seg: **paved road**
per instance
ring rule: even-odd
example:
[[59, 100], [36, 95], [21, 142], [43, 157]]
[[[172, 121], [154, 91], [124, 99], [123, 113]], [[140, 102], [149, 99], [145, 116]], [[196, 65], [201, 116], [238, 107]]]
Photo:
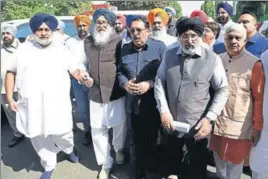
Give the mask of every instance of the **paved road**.
[[[24, 140], [21, 144], [13, 148], [8, 148], [8, 143], [12, 138], [12, 132], [8, 124], [3, 126], [2, 125], [1, 144], [1, 179], [37, 179], [40, 177], [42, 170], [39, 159], [31, 145], [30, 141], [28, 139]], [[81, 154], [81, 161], [77, 164], [73, 164], [67, 161], [63, 153], [58, 154], [58, 164], [52, 178], [55, 179], [96, 179], [99, 169], [100, 169], [97, 165], [92, 146], [86, 147], [82, 145], [83, 134], [80, 129], [75, 133], [75, 143], [77, 147]], [[127, 164], [122, 166], [115, 166], [116, 172], [113, 172], [110, 179], [130, 179], [127, 173], [128, 166]], [[207, 167], [210, 175], [209, 179], [216, 179], [215, 174], [215, 168], [211, 167]], [[245, 175], [241, 179], [249, 179], [251, 178]], [[159, 179], [155, 176], [151, 176], [152, 179]], [[78, 124], [79, 128], [81, 127], [81, 124]]]

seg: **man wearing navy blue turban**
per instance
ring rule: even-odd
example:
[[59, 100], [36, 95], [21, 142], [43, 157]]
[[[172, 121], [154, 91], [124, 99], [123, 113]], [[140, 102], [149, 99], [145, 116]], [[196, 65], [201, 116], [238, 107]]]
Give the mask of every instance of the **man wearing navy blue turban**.
[[122, 150], [124, 146], [126, 113], [125, 112], [125, 104], [124, 91], [119, 86], [118, 80], [116, 77], [116, 65], [119, 57], [119, 53], [116, 53], [116, 48], [122, 48], [118, 43], [121, 39], [120, 35], [116, 34], [114, 27], [116, 16], [113, 12], [107, 9], [98, 9], [94, 12], [91, 27], [91, 34], [85, 40], [84, 48], [88, 65], [88, 69], [90, 77], [88, 79], [94, 81], [89, 91], [90, 109], [90, 122], [93, 146], [97, 162], [102, 168], [99, 174], [99, 179], [108, 179], [114, 161], [110, 154], [111, 147], [109, 143], [108, 129], [113, 128], [113, 144], [115, 151], [115, 162], [118, 164], [124, 164], [124, 157]]
[[[68, 155], [68, 159], [73, 163], [77, 163], [79, 159], [74, 149], [74, 145], [72, 127], [73, 127], [72, 112], [72, 107], [70, 97], [70, 78], [69, 73], [73, 75], [77, 80], [83, 81], [81, 77], [87, 74], [80, 74], [79, 70], [79, 65], [73, 59], [69, 49], [62, 45], [50, 45], [54, 43], [53, 34], [57, 27], [58, 23], [57, 19], [49, 14], [41, 13], [35, 15], [31, 18], [29, 23], [33, 33], [35, 40], [31, 42], [27, 42], [21, 45], [18, 49], [7, 70], [6, 79], [6, 88], [7, 100], [12, 111], [17, 111], [16, 121], [16, 125], [19, 131], [31, 140], [33, 147], [41, 159], [41, 163], [45, 170], [39, 179], [50, 179], [57, 163], [57, 152], [62, 151]], [[13, 91], [15, 84], [15, 79], [18, 90], [18, 102], [13, 99]]]
[[231, 20], [233, 13], [233, 8], [229, 3], [225, 2], [222, 2], [218, 4], [216, 10], [217, 15], [217, 19], [221, 27], [221, 31], [219, 36], [217, 40], [217, 42], [224, 42], [224, 37], [225, 29], [233, 23], [232, 18]]

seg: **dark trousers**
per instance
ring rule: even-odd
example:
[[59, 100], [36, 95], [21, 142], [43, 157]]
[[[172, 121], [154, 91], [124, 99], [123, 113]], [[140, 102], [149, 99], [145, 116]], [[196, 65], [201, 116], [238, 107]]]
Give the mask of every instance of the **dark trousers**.
[[133, 132], [133, 137], [135, 149], [135, 168], [134, 175], [136, 178], [140, 178], [145, 176], [145, 171], [150, 171], [155, 169], [154, 162], [156, 155], [157, 140], [159, 127], [160, 125], [160, 120], [159, 116], [158, 111], [141, 115], [131, 114], [131, 124]]
[[169, 136], [169, 164], [168, 166], [169, 174], [173, 174], [178, 175], [180, 179], [206, 179], [206, 174], [207, 164], [209, 153], [207, 147], [208, 140], [207, 139], [203, 139], [199, 141], [196, 141], [192, 138], [178, 138], [174, 136]]

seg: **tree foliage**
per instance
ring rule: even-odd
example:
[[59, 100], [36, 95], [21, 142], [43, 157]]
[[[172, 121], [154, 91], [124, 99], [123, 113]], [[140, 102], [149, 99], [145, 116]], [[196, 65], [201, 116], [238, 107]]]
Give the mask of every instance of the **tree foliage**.
[[176, 18], [178, 18], [182, 16], [182, 9], [180, 3], [176, 1], [171, 1], [169, 4], [169, 6], [174, 8], [176, 11]]
[[180, 17], [182, 14], [182, 9], [180, 3], [179, 3], [176, 1], [108, 1], [110, 5], [119, 7], [118, 8], [118, 10], [149, 10], [155, 8], [163, 8], [167, 6], [169, 6], [173, 7], [176, 11], [177, 12], [176, 17]]
[[110, 5], [117, 6], [118, 8], [118, 10], [150, 10], [150, 9], [158, 7], [159, 8], [164, 8], [164, 7], [169, 5], [169, 1], [108, 1]]
[[201, 10], [202, 10], [210, 17], [215, 18], [216, 16], [216, 9], [214, 1], [205, 1], [201, 6]]
[[32, 0], [16, 1], [8, 0], [10, 1], [1, 1], [1, 13], [2, 11], [1, 21], [4, 21], [18, 19], [30, 18], [32, 16], [36, 13], [41, 12], [45, 12], [58, 16], [67, 16], [80, 14], [84, 12], [85, 11], [90, 10], [91, 6], [91, 5], [90, 1], [84, 1], [80, 0], [74, 1], [73, 2], [61, 0], [53, 1]]

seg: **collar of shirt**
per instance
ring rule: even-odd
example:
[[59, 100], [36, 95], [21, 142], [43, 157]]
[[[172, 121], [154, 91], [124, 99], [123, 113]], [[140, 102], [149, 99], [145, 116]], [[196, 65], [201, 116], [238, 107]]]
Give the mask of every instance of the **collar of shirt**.
[[180, 49], [182, 48], [178, 48], [178, 50], [176, 54], [178, 55], [187, 56], [192, 56], [196, 55], [200, 57], [201, 57], [202, 49], [201, 50], [202, 46], [201, 44], [200, 47], [196, 48], [195, 53], [194, 55], [190, 55], [183, 53], [184, 52]]
[[134, 48], [133, 44], [132, 42], [131, 49], [133, 49], [135, 51], [144, 51], [142, 50], [147, 51], [148, 47], [149, 45], [150, 47], [151, 40], [153, 39], [149, 38], [148, 39], [146, 42], [144, 47], [138, 50], [139, 49]]
[[242, 58], [245, 54], [249, 53], [244, 47], [243, 49], [239, 55], [235, 56], [229, 56], [228, 52], [227, 54], [228, 56], [231, 61], [235, 61], [234, 60]]
[[221, 28], [221, 29], [225, 31], [225, 30], [234, 22], [230, 19], [227, 23], [223, 25], [221, 24], [219, 24]]
[[256, 43], [261, 39], [264, 37], [258, 32], [256, 32], [252, 37], [248, 39], [248, 42], [255, 43]]

